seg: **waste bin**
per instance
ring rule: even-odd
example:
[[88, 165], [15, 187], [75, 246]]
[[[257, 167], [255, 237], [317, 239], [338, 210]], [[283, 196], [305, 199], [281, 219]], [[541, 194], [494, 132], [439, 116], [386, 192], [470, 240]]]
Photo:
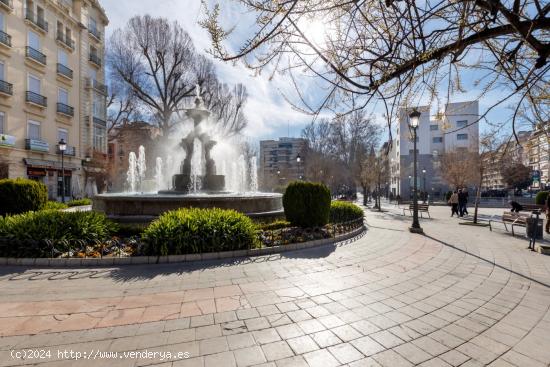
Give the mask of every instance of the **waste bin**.
[[534, 232], [537, 240], [542, 240], [543, 238], [543, 219], [539, 219], [538, 222], [535, 217], [531, 217], [527, 219], [526, 224], [526, 230], [528, 238], [533, 238], [533, 234]]

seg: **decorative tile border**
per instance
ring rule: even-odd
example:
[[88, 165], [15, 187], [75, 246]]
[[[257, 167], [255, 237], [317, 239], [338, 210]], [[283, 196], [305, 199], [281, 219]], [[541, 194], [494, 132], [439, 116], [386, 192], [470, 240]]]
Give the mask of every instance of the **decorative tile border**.
[[317, 247], [336, 243], [350, 239], [362, 233], [367, 228], [363, 226], [348, 233], [336, 237], [305, 242], [257, 249], [230, 251], [197, 254], [156, 256], [143, 256], [116, 258], [85, 258], [81, 259], [75, 258], [0, 258], [0, 265], [32, 266], [41, 267], [86, 267], [151, 264], [177, 263], [210, 260], [261, 256], [280, 253], [297, 250]]

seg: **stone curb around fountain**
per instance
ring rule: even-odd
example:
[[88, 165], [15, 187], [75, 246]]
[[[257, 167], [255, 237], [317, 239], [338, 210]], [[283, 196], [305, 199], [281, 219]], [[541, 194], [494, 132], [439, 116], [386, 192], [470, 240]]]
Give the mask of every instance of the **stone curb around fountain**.
[[310, 241], [299, 243], [255, 249], [206, 253], [196, 254], [157, 256], [144, 256], [113, 258], [86, 258], [82, 259], [74, 258], [10, 258], [0, 257], [0, 265], [24, 266], [51, 267], [61, 268], [66, 267], [86, 267], [107, 266], [130, 265], [180, 263], [212, 260], [262, 256], [304, 249], [313, 248], [345, 241], [362, 233], [367, 229], [364, 225], [352, 231], [334, 238], [330, 238]]

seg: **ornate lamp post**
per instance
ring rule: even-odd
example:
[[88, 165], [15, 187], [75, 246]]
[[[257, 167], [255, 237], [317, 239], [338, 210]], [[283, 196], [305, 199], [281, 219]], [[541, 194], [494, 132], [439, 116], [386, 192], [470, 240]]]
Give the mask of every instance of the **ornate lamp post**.
[[422, 234], [424, 230], [420, 227], [418, 215], [418, 189], [417, 180], [418, 176], [417, 167], [417, 129], [419, 125], [419, 121], [421, 113], [415, 110], [408, 116], [410, 117], [409, 122], [410, 129], [412, 130], [413, 136], [413, 174], [414, 178], [413, 185], [413, 222], [409, 232]]
[[61, 160], [62, 180], [62, 202], [65, 203], [65, 182], [64, 161], [64, 154], [67, 148], [67, 145], [63, 138], [61, 139], [58, 144], [58, 148], [61, 153]]

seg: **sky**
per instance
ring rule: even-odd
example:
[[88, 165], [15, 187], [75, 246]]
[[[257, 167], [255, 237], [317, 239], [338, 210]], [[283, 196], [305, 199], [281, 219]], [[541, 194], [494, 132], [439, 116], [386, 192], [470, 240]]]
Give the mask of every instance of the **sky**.
[[[250, 123], [244, 134], [253, 141], [285, 136], [299, 137], [304, 126], [311, 122], [312, 117], [295, 110], [283, 97], [284, 95], [291, 99], [297, 97], [288, 79], [277, 74], [270, 79], [268, 73], [255, 76], [240, 63], [226, 63], [215, 60], [218, 77], [223, 81], [230, 84], [243, 83], [247, 88], [249, 96], [245, 112]], [[108, 37], [115, 30], [124, 26], [132, 16], [148, 14], [178, 21], [191, 36], [197, 49], [205, 53], [211, 46], [209, 34], [196, 23], [204, 16], [200, 0], [100, 0], [111, 22], [106, 32]], [[245, 41], [247, 33], [247, 22], [253, 19], [230, 0], [217, 1], [222, 4], [221, 22], [224, 27], [238, 24], [237, 31]], [[466, 85], [465, 93], [453, 96], [451, 102], [459, 102], [477, 99], [479, 92], [475, 87]], [[503, 97], [506, 93], [497, 91], [480, 100], [480, 114], [484, 113], [493, 103]], [[489, 120], [497, 123], [511, 114], [505, 104], [488, 113]], [[307, 82], [308, 95], [320, 95], [316, 90], [316, 82]], [[375, 108], [374, 118], [383, 126], [381, 106]], [[226, 45], [230, 49], [236, 49], [241, 45]], [[481, 124], [482, 131], [486, 128]], [[206, 1], [212, 4], [214, 0]]]

